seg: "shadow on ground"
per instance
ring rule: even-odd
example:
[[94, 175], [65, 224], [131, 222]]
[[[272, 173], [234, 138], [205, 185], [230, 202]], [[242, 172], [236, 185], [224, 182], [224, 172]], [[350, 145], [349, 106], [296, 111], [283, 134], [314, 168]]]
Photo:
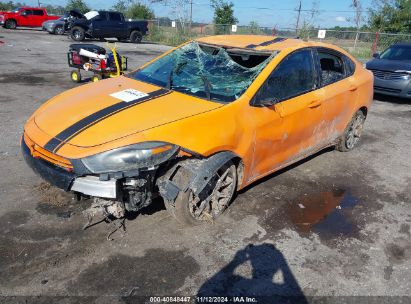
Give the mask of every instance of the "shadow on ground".
[[230, 262], [201, 286], [198, 292], [198, 296], [228, 296], [237, 297], [241, 296], [256, 297], [259, 303], [308, 303], [283, 254], [271, 244], [265, 243], [260, 245], [254, 245], [250, 244], [236, 253], [232, 261]]
[[410, 99], [397, 97], [394, 96], [384, 95], [376, 93], [373, 98], [379, 101], [392, 103], [399, 104], [410, 104], [411, 106], [411, 97]]

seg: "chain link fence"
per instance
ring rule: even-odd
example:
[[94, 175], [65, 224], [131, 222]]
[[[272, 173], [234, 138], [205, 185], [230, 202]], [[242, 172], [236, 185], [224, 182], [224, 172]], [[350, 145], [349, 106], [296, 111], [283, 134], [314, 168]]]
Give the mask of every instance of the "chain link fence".
[[193, 23], [190, 28], [190, 23], [184, 23], [176, 21], [149, 20], [149, 33], [148, 38], [150, 41], [162, 43], [170, 45], [178, 45], [188, 40], [211, 35], [238, 35], [242, 34], [255, 35], [268, 35], [302, 39], [320, 41], [333, 44], [345, 49], [361, 61], [365, 61], [372, 57], [372, 53], [381, 52], [392, 44], [405, 41], [411, 41], [411, 34], [397, 34], [387, 33], [326, 30], [323, 38], [319, 38], [319, 29], [300, 29], [296, 35], [296, 30], [292, 28], [275, 28], [255, 26], [245, 26], [222, 24], [218, 25], [214, 24], [209, 24]]

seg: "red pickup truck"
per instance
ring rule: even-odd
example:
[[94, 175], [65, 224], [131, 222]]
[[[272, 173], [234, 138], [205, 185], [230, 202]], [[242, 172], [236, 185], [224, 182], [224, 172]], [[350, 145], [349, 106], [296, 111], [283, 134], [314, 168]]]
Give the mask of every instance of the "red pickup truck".
[[46, 9], [42, 8], [34, 7], [21, 7], [9, 12], [0, 12], [0, 25], [1, 25], [9, 29], [14, 29], [18, 26], [31, 27], [41, 27], [43, 22], [50, 20], [54, 20], [60, 18], [60, 16], [54, 15], [48, 15]]

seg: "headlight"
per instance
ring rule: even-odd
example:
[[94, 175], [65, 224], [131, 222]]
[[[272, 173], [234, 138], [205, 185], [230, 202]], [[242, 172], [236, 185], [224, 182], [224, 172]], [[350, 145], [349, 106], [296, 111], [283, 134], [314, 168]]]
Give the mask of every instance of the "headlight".
[[91, 171], [94, 173], [100, 173], [124, 171], [155, 166], [164, 162], [171, 158], [177, 151], [178, 147], [174, 145], [162, 142], [144, 142], [138, 144], [122, 147], [88, 157], [82, 159], [83, 164]]

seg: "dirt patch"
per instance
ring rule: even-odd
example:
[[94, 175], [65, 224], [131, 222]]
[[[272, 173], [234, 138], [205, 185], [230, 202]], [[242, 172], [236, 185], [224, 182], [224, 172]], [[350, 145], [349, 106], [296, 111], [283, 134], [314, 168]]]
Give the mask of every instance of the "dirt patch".
[[398, 239], [394, 239], [395, 243], [391, 243], [386, 246], [385, 251], [386, 254], [390, 262], [394, 264], [401, 264], [411, 259], [411, 245], [407, 239], [397, 238]]
[[18, 280], [23, 277], [31, 276], [35, 270], [40, 271], [37, 267], [32, 265], [39, 265], [44, 258], [44, 255], [47, 251], [52, 246], [52, 242], [47, 242], [37, 243], [25, 241], [19, 241], [6, 237], [1, 236], [0, 239], [0, 273], [2, 274], [0, 277], [0, 285], [12, 284], [13, 282]]
[[3, 232], [9, 231], [9, 229], [13, 229], [18, 226], [27, 223], [28, 220], [30, 215], [27, 211], [12, 211], [7, 213], [0, 217], [0, 230]]
[[42, 84], [46, 82], [46, 80], [44, 77], [28, 75], [18, 75], [12, 74], [14, 75], [4, 75], [0, 76], [0, 83], [7, 84], [11, 83], [15, 84], [17, 83], [30, 85], [28, 84]]
[[92, 265], [81, 273], [75, 282], [71, 283], [68, 288], [69, 292], [74, 295], [101, 295], [120, 296], [125, 297], [130, 296], [155, 295], [170, 295], [175, 294], [176, 290], [183, 285], [186, 278], [199, 272], [199, 266], [195, 260], [190, 256], [186, 256], [184, 251], [168, 251], [161, 249], [151, 249], [146, 251], [144, 257], [133, 257], [120, 254], [115, 256], [110, 256], [106, 262]]
[[40, 202], [37, 204], [36, 211], [42, 214], [49, 215], [55, 215], [61, 218], [69, 218], [76, 213], [80, 213], [84, 210], [90, 205], [91, 201], [78, 201], [74, 199], [73, 194], [63, 191], [47, 183], [43, 182], [35, 187], [35, 192], [37, 197]]
[[387, 265], [384, 269], [384, 279], [386, 280], [390, 280], [391, 276], [393, 272], [393, 268], [390, 264], [388, 267]]
[[410, 236], [410, 225], [408, 224], [401, 224], [399, 231], [399, 233], [405, 234], [409, 236]]
[[5, 96], [0, 96], [0, 103], [9, 103], [14, 100], [13, 98]]

